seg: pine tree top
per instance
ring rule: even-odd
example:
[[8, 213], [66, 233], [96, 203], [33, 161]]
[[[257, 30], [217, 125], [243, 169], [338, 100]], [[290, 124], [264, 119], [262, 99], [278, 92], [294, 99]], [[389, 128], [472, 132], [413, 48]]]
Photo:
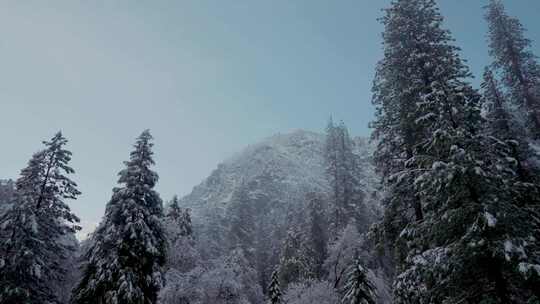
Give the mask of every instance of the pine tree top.
[[86, 255], [88, 261], [81, 281], [75, 290], [73, 296], [74, 303], [114, 302], [123, 303], [156, 303], [157, 293], [162, 284], [162, 273], [166, 258], [166, 236], [162, 221], [163, 217], [163, 208], [161, 199], [156, 191], [152, 189], [158, 180], [157, 174], [150, 169], [153, 164], [152, 137], [147, 129], [137, 139], [133, 150], [130, 154], [130, 160], [125, 162], [126, 168], [119, 173], [120, 177], [119, 182], [125, 186], [114, 189], [112, 197], [106, 207], [104, 220], [93, 235], [93, 241]]
[[[491, 39], [492, 45], [499, 43], [512, 43], [510, 44], [518, 43], [512, 47], [526, 47], [531, 41], [523, 37], [523, 33], [525, 30], [519, 19], [509, 16], [504, 5], [501, 0], [491, 0], [489, 4], [486, 7], [487, 11], [485, 17], [490, 22], [489, 34]], [[494, 47], [491, 51], [495, 51], [499, 48]]]
[[126, 184], [127, 187], [140, 186], [144, 185], [145, 187], [152, 188], [155, 186], [158, 180], [158, 175], [149, 168], [155, 164], [153, 159], [152, 142], [153, 138], [149, 130], [145, 130], [137, 139], [134, 145], [134, 149], [130, 154], [130, 160], [125, 162], [126, 168], [119, 173], [120, 178], [118, 182]]
[[281, 304], [282, 302], [282, 293], [280, 287], [279, 278], [279, 274], [277, 270], [272, 273], [271, 280], [268, 290], [269, 296], [269, 303], [272, 304]]
[[375, 288], [367, 276], [367, 272], [362, 265], [361, 261], [357, 258], [351, 266], [347, 275], [347, 280], [344, 287], [344, 295], [342, 299], [342, 304], [375, 304]]
[[182, 211], [179, 205], [179, 200], [177, 195], [174, 195], [172, 199], [169, 203], [168, 208], [167, 217], [171, 218], [175, 220], [179, 219], [181, 217], [181, 213]]

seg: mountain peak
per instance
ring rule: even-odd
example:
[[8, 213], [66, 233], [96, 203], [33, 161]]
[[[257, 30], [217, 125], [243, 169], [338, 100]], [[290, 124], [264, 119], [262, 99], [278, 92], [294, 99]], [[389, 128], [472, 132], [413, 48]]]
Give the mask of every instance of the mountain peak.
[[[192, 190], [193, 191], [181, 200], [183, 205], [193, 209], [195, 217], [206, 209], [218, 207], [225, 207], [230, 200], [235, 190], [243, 183], [248, 183], [264, 175], [270, 175], [280, 184], [281, 194], [276, 194], [276, 200], [280, 200], [288, 204], [294, 204], [304, 200], [305, 195], [309, 192], [325, 192], [329, 189], [324, 170], [324, 150], [325, 134], [302, 130], [296, 130], [289, 133], [276, 134], [248, 147], [237, 153], [217, 166], [210, 176]], [[367, 140], [359, 138], [355, 140], [356, 145], [355, 150], [362, 154], [360, 158], [367, 162], [366, 168], [372, 176], [370, 159], [372, 150]]]

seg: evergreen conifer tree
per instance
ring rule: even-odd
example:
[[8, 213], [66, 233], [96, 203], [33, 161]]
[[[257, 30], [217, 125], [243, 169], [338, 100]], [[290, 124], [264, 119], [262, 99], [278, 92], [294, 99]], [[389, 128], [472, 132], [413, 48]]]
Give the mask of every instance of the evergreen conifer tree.
[[15, 194], [15, 185], [13, 181], [11, 180], [0, 180], [0, 216], [3, 214], [4, 210], [8, 208], [13, 202], [13, 201]]
[[113, 189], [113, 195], [106, 207], [105, 215], [103, 221], [97, 229], [92, 238], [90, 247], [85, 254], [85, 261], [82, 278], [75, 289], [72, 298], [73, 303], [84, 304], [103, 304], [107, 303], [128, 304], [155, 304], [158, 292], [162, 284], [162, 272], [166, 257], [166, 238], [162, 223], [163, 211], [162, 202], [157, 192], [153, 189], [158, 180], [158, 175], [150, 169], [154, 162], [152, 156], [152, 137], [147, 129], [138, 138], [131, 153], [129, 161], [125, 162], [126, 168], [119, 172], [121, 187]]
[[59, 131], [50, 141], [44, 141], [45, 149], [34, 154], [16, 182], [16, 188], [14, 204], [0, 219], [0, 302], [8, 304], [23, 303], [35, 304], [40, 303], [58, 303], [58, 298], [54, 291], [53, 286], [61, 281], [65, 273], [62, 263], [69, 253], [76, 249], [61, 241], [63, 237], [80, 229], [76, 224], [79, 220], [70, 210], [65, 201], [67, 199], [75, 199], [80, 193], [77, 189], [77, 185], [67, 176], [75, 171], [68, 165], [71, 158], [71, 152], [63, 148], [67, 141]]
[[174, 225], [178, 227], [179, 235], [185, 237], [189, 237], [193, 235], [193, 230], [191, 218], [191, 214], [189, 209], [182, 209], [179, 205], [179, 201], [178, 196], [175, 195], [171, 201], [168, 207], [168, 211], [166, 217], [169, 222]]
[[360, 170], [358, 166], [357, 159], [353, 152], [354, 144], [348, 132], [347, 128], [343, 122], [336, 126], [330, 118], [326, 131], [325, 151], [324, 151], [326, 175], [331, 187], [331, 211], [330, 220], [334, 238], [346, 226], [358, 210], [362, 210], [364, 195], [361, 189], [359, 178]]
[[[459, 55], [449, 31], [442, 28], [443, 19], [434, 0], [395, 0], [383, 18], [385, 57], [379, 64], [374, 90], [377, 115], [375, 136], [380, 140], [381, 169], [390, 183], [390, 210], [397, 220], [385, 218], [386, 222], [399, 224], [393, 234], [405, 243], [406, 253], [398, 262], [395, 284], [396, 303], [481, 303], [486, 300], [495, 303], [521, 303], [533, 294], [538, 280], [518, 271], [526, 265], [536, 265], [538, 260], [537, 247], [526, 240], [538, 232], [538, 217], [519, 206], [513, 197], [513, 185], [516, 178], [514, 162], [504, 156], [506, 148], [495, 139], [481, 132], [484, 122], [480, 114], [480, 96], [466, 80], [470, 75]], [[415, 211], [408, 214], [399, 210]]]
[[538, 180], [540, 172], [538, 166], [534, 161], [534, 153], [529, 146], [526, 136], [520, 129], [513, 116], [510, 114], [508, 109], [509, 105], [505, 96], [501, 89], [497, 80], [490, 69], [486, 69], [484, 76], [484, 80], [481, 86], [483, 90], [483, 104], [487, 126], [487, 135], [492, 136], [504, 142], [503, 149], [506, 153], [505, 157], [509, 157], [515, 161], [516, 171], [520, 185], [517, 185], [522, 194], [529, 193], [528, 198], [523, 198], [531, 204], [538, 201], [534, 198], [537, 193], [539, 185]]
[[272, 274], [271, 278], [271, 282], [268, 288], [269, 298], [269, 304], [281, 304], [282, 302], [282, 295], [280, 287], [278, 271], [274, 271]]
[[373, 284], [368, 279], [366, 271], [360, 262], [361, 261], [357, 258], [354, 263], [350, 268], [347, 274], [346, 282], [343, 289], [343, 297], [341, 303], [344, 304], [375, 304], [375, 288]]
[[294, 282], [298, 282], [302, 279], [310, 278], [314, 276], [312, 272], [312, 259], [309, 255], [305, 245], [305, 235], [301, 232], [299, 227], [291, 226], [288, 230], [281, 249], [279, 265], [279, 270], [280, 280], [285, 287]]
[[508, 15], [505, 10], [501, 0], [491, 0], [487, 8], [487, 12], [485, 17], [489, 25], [490, 54], [494, 60], [493, 66], [502, 71], [503, 79], [511, 101], [515, 106], [519, 107], [526, 118], [526, 127], [531, 137], [536, 140], [540, 139], [540, 66], [536, 57], [531, 50], [531, 41], [524, 36], [525, 29], [519, 20]]
[[516, 130], [512, 127], [513, 123], [513, 119], [508, 111], [506, 99], [503, 92], [501, 91], [500, 86], [492, 71], [488, 68], [486, 68], [483, 77], [483, 82], [481, 85], [483, 96], [483, 104], [489, 133], [497, 138], [504, 140], [514, 139], [517, 137]]
[[175, 195], [168, 205], [167, 208], [167, 213], [164, 219], [165, 230], [168, 242], [167, 259], [166, 267], [168, 271], [186, 273], [196, 267], [200, 259], [200, 255], [196, 247], [191, 220], [190, 209], [180, 207], [178, 197]]

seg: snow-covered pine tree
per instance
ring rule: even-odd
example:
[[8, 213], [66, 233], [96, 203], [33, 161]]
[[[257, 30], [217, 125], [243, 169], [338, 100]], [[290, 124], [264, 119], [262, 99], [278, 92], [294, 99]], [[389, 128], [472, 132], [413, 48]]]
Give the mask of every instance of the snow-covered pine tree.
[[344, 211], [340, 208], [342, 199], [342, 187], [341, 180], [342, 180], [339, 162], [340, 160], [338, 151], [339, 143], [339, 131], [334, 123], [332, 118], [330, 118], [326, 130], [325, 148], [324, 153], [326, 175], [330, 185], [331, 189], [330, 197], [332, 206], [331, 211], [331, 222], [333, 230], [338, 230], [337, 226], [339, 226], [342, 221]]
[[274, 271], [271, 276], [271, 280], [270, 284], [268, 288], [269, 300], [268, 304], [282, 304], [282, 293], [280, 288], [279, 277], [278, 271]]
[[[406, 170], [411, 165], [406, 161], [412, 157], [423, 136], [424, 130], [416, 121], [418, 111], [417, 107], [418, 101], [417, 96], [429, 88], [428, 72], [433, 69], [429, 64], [426, 57], [422, 53], [430, 49], [430, 45], [425, 39], [430, 36], [429, 30], [423, 29], [411, 20], [395, 17], [398, 13], [399, 6], [413, 6], [418, 4], [413, 1], [392, 1], [392, 7], [386, 10], [386, 15], [381, 20], [386, 28], [383, 34], [384, 52], [384, 59], [379, 62], [376, 68], [376, 73], [372, 90], [373, 96], [372, 102], [376, 108], [375, 119], [370, 125], [373, 129], [372, 138], [378, 145], [373, 155], [377, 171], [382, 178], [383, 184], [387, 190], [383, 200], [385, 207], [380, 238], [394, 249], [395, 260], [399, 263], [403, 261], [402, 251], [399, 235], [407, 224], [416, 221], [423, 221], [424, 213], [419, 198], [410, 187], [418, 173], [412, 170]], [[399, 27], [407, 25], [409, 31], [400, 31]], [[436, 24], [441, 20], [434, 20]], [[401, 172], [408, 172], [407, 176]]]
[[[461, 64], [456, 56], [457, 48], [448, 44], [451, 39], [448, 32], [441, 28], [442, 18], [438, 12], [433, 1], [395, 0], [381, 20], [385, 28], [383, 35], [384, 57], [378, 64], [373, 89], [373, 103], [376, 108], [376, 120], [370, 124], [374, 130], [373, 139], [378, 143], [375, 155], [375, 161], [387, 190], [384, 200], [385, 212], [383, 223], [384, 237], [388, 243], [394, 244], [405, 227], [410, 223], [421, 222], [424, 218], [424, 210], [417, 192], [411, 186], [421, 172], [413, 169], [412, 160], [428, 134], [427, 125], [438, 118], [435, 113], [421, 111], [422, 107], [427, 104], [427, 97], [434, 96], [436, 77], [467, 76], [467, 71], [455, 71], [455, 64]], [[448, 71], [439, 69], [448, 64], [452, 64]], [[402, 262], [404, 257], [398, 257], [398, 264]], [[402, 253], [402, 248], [398, 248], [396, 254]], [[435, 57], [436, 51], [442, 55]]]
[[193, 228], [191, 218], [191, 213], [190, 209], [182, 209], [179, 205], [179, 201], [178, 196], [175, 195], [168, 206], [168, 211], [166, 217], [167, 221], [173, 224], [178, 227], [178, 235], [185, 237], [189, 237], [193, 236]]
[[306, 250], [305, 241], [305, 236], [300, 227], [298, 227], [293, 224], [289, 228], [281, 249], [279, 267], [280, 282], [286, 287], [291, 283], [298, 282], [302, 279], [313, 277], [312, 269], [313, 257], [309, 256], [309, 250]]
[[167, 207], [168, 211], [167, 209], [166, 219], [176, 222], [180, 222], [182, 217], [182, 210], [180, 206], [179, 205], [179, 200], [177, 195], [174, 195], [172, 199], [169, 203]]
[[0, 178], [0, 217], [2, 216], [5, 210], [7, 210], [12, 203], [15, 196], [15, 185], [13, 181], [11, 180], [1, 180]]
[[197, 251], [193, 231], [191, 219], [190, 209], [185, 209], [180, 207], [178, 197], [175, 195], [168, 205], [167, 208], [167, 213], [164, 219], [165, 230], [167, 235], [168, 247], [167, 253], [168, 251], [166, 267], [168, 270], [172, 269], [181, 273], [185, 273], [193, 269], [198, 265], [200, 258], [199, 252]]
[[367, 276], [367, 272], [363, 266], [358, 258], [356, 258], [354, 263], [349, 269], [344, 287], [342, 291], [343, 295], [341, 302], [343, 304], [376, 304], [375, 298], [376, 300], [375, 288]]
[[507, 14], [501, 0], [491, 0], [487, 8], [487, 12], [485, 17], [489, 25], [490, 54], [494, 60], [493, 66], [502, 71], [504, 83], [509, 94], [511, 102], [521, 110], [526, 119], [526, 128], [531, 137], [536, 140], [540, 139], [540, 66], [536, 57], [531, 50], [531, 41], [524, 36], [525, 29], [518, 19], [512, 17]]
[[16, 182], [16, 192], [13, 206], [0, 219], [0, 302], [8, 304], [15, 303], [58, 303], [58, 298], [53, 287], [60, 284], [66, 271], [62, 265], [63, 261], [74, 248], [62, 240], [69, 234], [80, 228], [75, 224], [80, 221], [70, 210], [65, 201], [67, 199], [75, 199], [80, 193], [77, 189], [77, 185], [67, 176], [75, 171], [68, 165], [71, 158], [71, 152], [63, 148], [67, 141], [59, 131], [50, 141], [44, 141], [45, 149], [34, 154]]
[[517, 175], [517, 179], [514, 185], [514, 193], [527, 205], [534, 205], [539, 203], [540, 171], [536, 162], [533, 160], [534, 154], [527, 141], [526, 134], [520, 130], [519, 125], [508, 111], [508, 103], [504, 94], [500, 88], [499, 84], [490, 69], [486, 69], [484, 76], [484, 80], [481, 86], [483, 90], [483, 106], [487, 123], [486, 126], [487, 135], [502, 141], [502, 146], [496, 139], [495, 144], [499, 145], [499, 152], [502, 152], [501, 156], [511, 159], [515, 162], [515, 170]]
[[513, 119], [508, 111], [506, 99], [503, 92], [501, 91], [500, 86], [491, 69], [486, 68], [483, 77], [483, 81], [481, 85], [483, 96], [483, 107], [485, 112], [485, 116], [487, 124], [487, 128], [489, 133], [499, 139], [504, 140], [511, 140], [517, 137], [516, 131], [513, 127]]
[[[538, 230], [538, 217], [517, 205], [512, 195], [512, 185], [516, 177], [513, 169], [514, 163], [501, 155], [501, 148], [481, 131], [483, 121], [480, 115], [480, 96], [466, 80], [471, 75], [459, 56], [459, 49], [452, 45], [453, 40], [449, 32], [441, 27], [443, 19], [434, 0], [395, 0], [383, 18], [385, 57], [379, 64], [375, 86], [375, 102], [377, 106], [376, 137], [381, 140], [380, 152], [387, 160], [381, 167], [391, 182], [390, 202], [417, 202], [409, 208], [394, 204], [389, 207], [405, 225], [396, 236], [406, 244], [406, 255], [398, 263], [395, 287], [396, 303], [524, 303], [533, 293], [537, 279], [532, 272], [520, 273], [520, 269], [535, 269], [538, 259], [538, 250], [530, 242]], [[414, 210], [414, 216], [399, 217], [400, 210]], [[397, 190], [395, 185], [405, 186]]]
[[326, 175], [331, 188], [331, 194], [330, 198], [331, 202], [331, 224], [334, 238], [348, 224], [358, 210], [362, 210], [364, 195], [362, 191], [359, 179], [360, 169], [358, 165], [357, 159], [353, 152], [353, 142], [344, 123], [342, 122], [336, 126], [331, 118], [326, 129], [326, 137], [324, 154]]
[[326, 280], [332, 282], [335, 289], [340, 290], [343, 286], [347, 270], [358, 255], [359, 248], [362, 241], [362, 236], [358, 231], [357, 226], [351, 223], [342, 231], [341, 231], [336, 240], [329, 244], [328, 251], [328, 256], [324, 264], [324, 268], [327, 275]]
[[162, 272], [166, 257], [166, 239], [165, 232], [162, 226], [163, 210], [162, 202], [157, 192], [153, 189], [158, 180], [158, 175], [150, 169], [154, 162], [152, 156], [152, 136], [147, 129], [137, 139], [129, 161], [125, 162], [126, 168], [119, 172], [119, 183], [123, 186], [113, 189], [113, 196], [106, 207], [105, 215], [103, 220], [92, 237], [91, 246], [85, 254], [86, 261], [84, 266], [82, 278], [74, 290], [72, 301], [78, 304], [103, 304], [107, 303], [128, 304], [155, 304], [158, 292], [162, 284]]
[[16, 205], [11, 208], [1, 219], [2, 223], [0, 257], [0, 302], [9, 304], [24, 303], [28, 303], [33, 304], [50, 302], [54, 303], [55, 297], [53, 292], [49, 287], [46, 280], [43, 276], [41, 270], [45, 265], [41, 262], [40, 257], [48, 254], [39, 245], [39, 243], [34, 236], [37, 234], [36, 225], [36, 216], [34, 211], [29, 203], [16, 202]]

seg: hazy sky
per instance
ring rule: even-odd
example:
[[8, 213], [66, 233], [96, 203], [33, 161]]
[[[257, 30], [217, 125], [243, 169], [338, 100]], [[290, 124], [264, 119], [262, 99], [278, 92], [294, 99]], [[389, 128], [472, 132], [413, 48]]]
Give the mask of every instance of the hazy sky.
[[[186, 194], [215, 168], [220, 161], [245, 146], [275, 133], [297, 129], [322, 130], [329, 115], [345, 120], [354, 135], [369, 135], [367, 125], [373, 114], [370, 89], [376, 62], [382, 57], [380, 33], [383, 27], [376, 21], [389, 0], [277, 0], [77, 1], [15, 1], [0, 0], [0, 128], [2, 135], [0, 158], [0, 177], [15, 178], [32, 154], [41, 148], [40, 142], [61, 129], [70, 140], [68, 148], [74, 153], [72, 165], [77, 171], [75, 178], [84, 194], [71, 206], [89, 228], [100, 220], [123, 161], [127, 159], [134, 139], [143, 129], [150, 128], [155, 138], [156, 169], [161, 177], [158, 189], [165, 201], [175, 193]], [[484, 0], [439, 0], [448, 27], [452, 32], [476, 76], [489, 61], [485, 41], [486, 24], [482, 19]], [[506, 4], [511, 14], [519, 16], [533, 40], [540, 41], [539, 21], [540, 0], [507, 0]]]

